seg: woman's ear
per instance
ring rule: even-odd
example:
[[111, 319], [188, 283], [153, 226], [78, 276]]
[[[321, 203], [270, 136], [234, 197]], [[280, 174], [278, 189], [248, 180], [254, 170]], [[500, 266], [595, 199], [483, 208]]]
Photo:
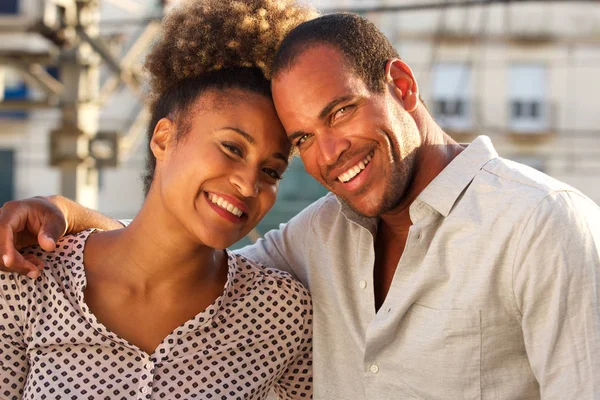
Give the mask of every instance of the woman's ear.
[[415, 111], [419, 103], [419, 94], [417, 82], [412, 71], [408, 65], [399, 59], [392, 59], [387, 61], [386, 66], [386, 80], [393, 85], [394, 91], [405, 109], [409, 112]]
[[155, 127], [150, 143], [150, 147], [154, 156], [158, 160], [163, 160], [169, 145], [170, 145], [176, 133], [176, 127], [173, 121], [168, 118], [163, 118], [158, 121]]

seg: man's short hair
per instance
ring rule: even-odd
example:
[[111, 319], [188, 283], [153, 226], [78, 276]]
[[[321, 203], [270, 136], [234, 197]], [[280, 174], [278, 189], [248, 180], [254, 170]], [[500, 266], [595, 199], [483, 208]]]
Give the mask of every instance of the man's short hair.
[[276, 53], [271, 73], [274, 78], [282, 71], [290, 69], [297, 56], [311, 47], [322, 44], [334, 46], [342, 53], [353, 70], [365, 83], [371, 91], [379, 92], [383, 90], [385, 79], [385, 67], [387, 60], [400, 57], [397, 52], [387, 38], [373, 23], [358, 15], [349, 13], [334, 13], [304, 22], [292, 30], [285, 38]]

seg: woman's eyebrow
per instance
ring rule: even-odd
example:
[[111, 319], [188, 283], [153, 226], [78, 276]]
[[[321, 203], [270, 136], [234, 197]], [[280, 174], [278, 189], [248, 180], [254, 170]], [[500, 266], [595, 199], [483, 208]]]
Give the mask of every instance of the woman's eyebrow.
[[282, 160], [287, 166], [289, 162], [289, 158], [281, 153], [277, 152], [272, 155], [273, 157]]
[[244, 131], [238, 128], [232, 127], [225, 127], [222, 129], [226, 129], [231, 130], [239, 134], [245, 138], [250, 144], [256, 144], [256, 142], [254, 138], [251, 135]]
[[[232, 127], [225, 127], [222, 129], [226, 129], [231, 130], [237, 133], [246, 139], [250, 144], [255, 145], [256, 143], [255, 139], [248, 133], [238, 128]], [[272, 154], [273, 157], [281, 160], [285, 162], [286, 166], [289, 162], [287, 156], [279, 152], [277, 152]]]

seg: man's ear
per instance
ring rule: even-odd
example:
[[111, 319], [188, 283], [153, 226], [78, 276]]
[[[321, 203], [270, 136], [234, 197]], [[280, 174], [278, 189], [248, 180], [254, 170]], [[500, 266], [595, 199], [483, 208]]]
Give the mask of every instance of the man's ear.
[[386, 80], [394, 85], [394, 90], [405, 109], [409, 112], [415, 111], [419, 103], [419, 94], [417, 82], [412, 71], [408, 65], [399, 59], [389, 59], [386, 64]]
[[159, 120], [154, 129], [153, 135], [150, 141], [150, 147], [157, 161], [164, 159], [166, 152], [173, 139], [176, 132], [176, 127], [174, 122], [168, 118], [163, 118]]

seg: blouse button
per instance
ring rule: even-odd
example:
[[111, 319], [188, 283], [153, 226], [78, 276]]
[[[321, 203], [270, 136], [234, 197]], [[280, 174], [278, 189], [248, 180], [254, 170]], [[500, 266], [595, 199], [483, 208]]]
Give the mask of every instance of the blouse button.
[[148, 393], [148, 389], [146, 386], [141, 388], [141, 391], [143, 394], [147, 394]]
[[367, 282], [365, 280], [361, 280], [359, 283], [359, 287], [362, 289], [365, 289], [367, 286]]
[[379, 372], [379, 368], [376, 364], [372, 364], [370, 367], [370, 371], [375, 374]]

